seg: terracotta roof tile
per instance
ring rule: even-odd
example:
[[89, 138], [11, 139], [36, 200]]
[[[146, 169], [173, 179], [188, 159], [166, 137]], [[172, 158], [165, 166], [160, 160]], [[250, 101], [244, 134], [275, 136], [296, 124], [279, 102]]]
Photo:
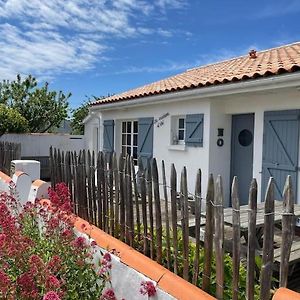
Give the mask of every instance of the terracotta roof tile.
[[248, 55], [235, 58], [225, 61], [204, 66], [194, 68], [177, 75], [134, 89], [96, 101], [91, 105], [97, 105], [140, 98], [153, 95], [162, 94], [188, 89], [199, 88], [206, 86], [221, 84], [258, 78], [286, 73], [295, 72], [300, 70], [300, 41], [296, 43], [258, 52], [256, 58], [252, 58]]

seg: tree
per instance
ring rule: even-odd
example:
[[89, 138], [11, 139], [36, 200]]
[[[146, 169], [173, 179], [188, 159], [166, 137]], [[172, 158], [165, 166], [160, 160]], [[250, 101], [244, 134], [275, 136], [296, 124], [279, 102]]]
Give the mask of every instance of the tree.
[[49, 90], [47, 81], [43, 86], [39, 87], [36, 79], [30, 75], [23, 80], [19, 74], [14, 82], [5, 80], [0, 84], [0, 102], [6, 105], [20, 114], [28, 121], [28, 132], [45, 132], [52, 128], [59, 127], [60, 123], [68, 116], [68, 100], [72, 93], [66, 95], [61, 91], [58, 92]]
[[70, 125], [72, 129], [72, 134], [76, 134], [80, 135], [84, 134], [84, 124], [82, 123], [83, 121], [87, 116], [89, 112], [89, 108], [90, 102], [89, 100], [85, 102], [77, 108], [72, 110], [72, 117]]
[[5, 104], [0, 104], [0, 136], [8, 132], [12, 133], [16, 133], [27, 132], [28, 130], [28, 121], [17, 111], [11, 108], [4, 105]]
[[71, 125], [72, 130], [72, 134], [84, 134], [84, 127], [83, 120], [88, 116], [89, 112], [89, 107], [92, 102], [112, 96], [114, 94], [109, 94], [106, 96], [102, 96], [98, 97], [94, 96], [90, 97], [86, 96], [87, 98], [88, 99], [77, 108], [72, 110], [72, 117], [70, 127]]

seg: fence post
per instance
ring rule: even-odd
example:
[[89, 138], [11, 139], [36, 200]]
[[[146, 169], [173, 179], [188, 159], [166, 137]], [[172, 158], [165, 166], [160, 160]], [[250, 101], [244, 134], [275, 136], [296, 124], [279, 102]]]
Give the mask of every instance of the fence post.
[[170, 249], [170, 234], [169, 215], [168, 200], [168, 196], [166, 180], [165, 165], [164, 160], [162, 160], [162, 174], [163, 186], [165, 205], [165, 221], [166, 239], [166, 250], [167, 268], [170, 269], [170, 262], [171, 258]]
[[235, 300], [239, 299], [238, 298], [239, 286], [239, 279], [240, 257], [240, 207], [238, 189], [238, 180], [236, 176], [234, 176], [232, 184], [232, 190], [231, 194], [232, 204], [232, 212], [233, 234], [233, 253], [232, 257], [233, 263], [233, 272], [232, 289], [233, 295], [232, 299]]
[[153, 187], [155, 206], [155, 217], [156, 237], [156, 247], [157, 245], [156, 258], [157, 262], [161, 264], [162, 262], [162, 228], [161, 207], [160, 199], [159, 186], [159, 181], [158, 174], [157, 163], [155, 158], [153, 158], [152, 163], [152, 173]]
[[222, 179], [220, 175], [218, 175], [216, 183], [216, 190], [215, 201], [214, 206], [215, 204], [215, 239], [214, 244], [215, 242], [216, 268], [216, 295], [217, 299], [223, 299], [224, 287], [224, 229], [224, 213], [223, 202], [224, 204], [223, 195], [223, 190]]
[[91, 181], [93, 169], [92, 166], [92, 159], [90, 150], [88, 150], [87, 153], [87, 165], [88, 163], [87, 170], [87, 183], [88, 185], [87, 190], [88, 202], [87, 200], [88, 206], [88, 220], [89, 222], [93, 222], [93, 214], [92, 205], [93, 201], [92, 196], [92, 183]]
[[147, 162], [146, 178], [147, 184], [147, 188], [148, 204], [149, 210], [150, 230], [150, 238], [151, 236], [150, 245], [150, 258], [153, 259], [154, 259], [154, 230], [153, 211], [153, 200], [152, 187], [151, 166], [149, 160]]
[[117, 157], [115, 151], [113, 154], [113, 169], [114, 177], [115, 197], [115, 210], [114, 214], [115, 218], [115, 237], [119, 237], [120, 233], [120, 195], [119, 178], [120, 178], [118, 166]]
[[131, 157], [130, 161], [132, 170], [132, 176], [134, 193], [134, 198], [136, 215], [137, 237], [138, 241], [142, 240], [141, 239], [141, 225], [140, 218], [139, 199], [139, 195], [137, 185], [137, 179], [135, 171], [135, 167], [133, 158]]
[[142, 210], [143, 230], [143, 239], [144, 243], [143, 248], [143, 253], [148, 256], [149, 254], [149, 247], [147, 221], [147, 210], [146, 195], [146, 191], [145, 172], [143, 166], [142, 159], [141, 161], [140, 157], [138, 161], [139, 171], [138, 170], [140, 186], [141, 196]]
[[126, 200], [125, 193], [125, 168], [125, 164], [123, 155], [121, 152], [119, 159], [119, 174], [120, 174], [119, 178], [120, 184], [120, 237], [121, 241], [124, 241], [125, 239], [125, 198]]
[[248, 211], [248, 236], [247, 241], [248, 239], [247, 248], [247, 273], [246, 294], [248, 300], [254, 300], [255, 275], [255, 252], [256, 242], [255, 244], [256, 238], [256, 224], [257, 202], [257, 183], [256, 179], [252, 179], [249, 192]]
[[210, 174], [208, 182], [206, 198], [206, 223], [205, 227], [204, 250], [204, 256], [205, 258], [204, 263], [203, 278], [202, 289], [208, 293], [210, 289], [211, 272], [212, 268], [212, 258], [213, 242], [214, 220], [214, 212], [212, 204], [214, 200], [214, 181], [213, 176], [214, 175]]
[[181, 215], [182, 232], [183, 246], [183, 278], [188, 281], [189, 279], [189, 223], [188, 218], [189, 220], [188, 205], [188, 201], [187, 180], [187, 176], [186, 167], [183, 167], [183, 169], [181, 173], [181, 186], [180, 193]]
[[195, 190], [195, 199], [194, 197], [195, 205], [195, 233], [196, 245], [194, 262], [194, 266], [193, 279], [192, 281], [194, 285], [197, 285], [197, 283], [199, 275], [199, 271], [200, 241], [200, 236], [201, 216], [201, 170], [199, 169], [197, 173], [196, 179]]
[[284, 188], [283, 195], [283, 201], [282, 224], [282, 236], [281, 253], [280, 274], [280, 278], [279, 287], [286, 287], [287, 285], [289, 261], [294, 234], [295, 219], [294, 210], [294, 192], [292, 187], [292, 183], [291, 176], [288, 174]]
[[260, 283], [261, 287], [260, 294], [260, 300], [270, 300], [270, 293], [272, 277], [273, 266], [274, 250], [274, 193], [274, 179], [271, 177], [269, 181], [266, 193], [265, 202], [264, 228], [263, 245], [262, 266], [261, 270]]
[[176, 171], [175, 166], [173, 163], [171, 166], [171, 176], [170, 180], [171, 192], [171, 209], [172, 223], [173, 243], [173, 247], [174, 267], [174, 273], [178, 275], [178, 257], [177, 259], [178, 253], [178, 247], [177, 220], [177, 175]]
[[126, 189], [126, 202], [125, 200], [126, 206], [126, 229], [127, 235], [126, 233], [127, 239], [127, 244], [128, 242], [130, 246], [133, 246], [134, 234], [134, 223], [133, 208], [132, 187], [132, 180], [131, 167], [130, 158], [128, 155], [126, 158], [126, 171], [125, 175]]
[[113, 168], [113, 153], [110, 153], [109, 157], [108, 168], [108, 178], [109, 204], [109, 209], [108, 213], [109, 221], [109, 231], [112, 236], [114, 236], [114, 230], [115, 232], [114, 225], [114, 217], [115, 219], [114, 212], [114, 189]]

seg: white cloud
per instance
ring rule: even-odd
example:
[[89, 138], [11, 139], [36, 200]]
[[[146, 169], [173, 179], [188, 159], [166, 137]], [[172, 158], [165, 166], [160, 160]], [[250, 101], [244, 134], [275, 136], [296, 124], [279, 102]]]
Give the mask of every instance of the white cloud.
[[107, 39], [112, 37], [123, 38], [130, 38], [142, 35], [158, 34], [165, 37], [172, 37], [172, 31], [164, 28], [153, 28], [145, 26], [140, 21], [141, 14], [144, 19], [151, 18], [151, 14], [157, 13], [157, 6], [163, 11], [172, 8], [180, 8], [184, 4], [184, 0], [156, 0], [152, 2], [144, 0], [113, 0], [109, 1], [95, 0], [50, 0], [46, 1], [38, 0], [0, 0], [0, 78], [10, 78], [18, 73], [27, 74], [31, 73], [37, 76], [51, 76], [66, 72], [78, 72], [92, 68], [104, 56], [103, 52], [108, 50]]
[[182, 8], [187, 5], [186, 1], [182, 0], [157, 0], [155, 1], [157, 6], [163, 9], [173, 8], [177, 9]]

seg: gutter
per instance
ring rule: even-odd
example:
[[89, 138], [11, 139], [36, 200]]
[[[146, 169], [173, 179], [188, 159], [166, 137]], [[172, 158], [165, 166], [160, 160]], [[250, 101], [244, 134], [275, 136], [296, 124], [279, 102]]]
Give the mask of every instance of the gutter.
[[261, 78], [253, 80], [231, 83], [217, 85], [200, 88], [196, 88], [175, 92], [171, 92], [163, 94], [157, 95], [140, 97], [135, 99], [120, 100], [115, 102], [95, 105], [90, 107], [90, 111], [93, 112], [101, 110], [101, 111], [119, 108], [143, 106], [147, 104], [164, 103], [174, 102], [175, 101], [189, 99], [189, 100], [206, 98], [209, 97], [215, 97], [229, 95], [271, 90], [292, 87], [300, 87], [300, 72], [295, 72], [295, 73], [269, 77], [267, 78]]

